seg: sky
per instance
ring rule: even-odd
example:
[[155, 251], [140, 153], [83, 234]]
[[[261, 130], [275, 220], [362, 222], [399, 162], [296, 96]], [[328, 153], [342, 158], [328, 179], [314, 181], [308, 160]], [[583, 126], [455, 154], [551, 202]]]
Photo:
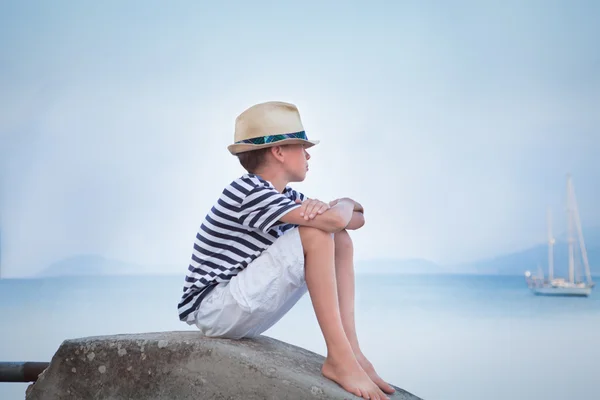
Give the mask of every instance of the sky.
[[0, 2], [0, 218], [3, 276], [29, 276], [66, 257], [89, 253], [145, 265], [169, 265], [173, 273], [185, 273], [197, 228], [225, 185], [245, 171], [225, 148], [233, 139], [234, 118], [247, 107], [262, 101], [281, 100], [298, 105], [308, 137], [322, 142], [311, 150], [309, 177], [294, 187], [311, 197], [327, 200], [340, 197], [353, 197], [365, 206], [366, 226], [353, 234], [357, 258], [423, 258], [443, 264], [466, 262], [520, 249], [545, 241], [546, 207], [552, 206], [557, 231], [565, 228], [565, 175], [572, 173], [583, 226], [600, 226], [600, 78], [600, 3], [592, 1], [507, 1], [499, 3], [470, 1], [334, 2], [174, 2], [145, 1], [67, 2]]

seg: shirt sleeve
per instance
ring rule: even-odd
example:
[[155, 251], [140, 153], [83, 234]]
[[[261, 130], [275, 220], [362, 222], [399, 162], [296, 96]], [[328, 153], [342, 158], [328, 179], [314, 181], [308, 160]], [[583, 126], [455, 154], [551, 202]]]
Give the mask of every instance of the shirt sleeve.
[[241, 204], [239, 218], [240, 222], [245, 226], [266, 232], [283, 216], [294, 209], [302, 206], [291, 198], [270, 187], [265, 187], [261, 186], [254, 189], [245, 197]]
[[307, 198], [304, 194], [293, 189], [289, 187], [287, 187], [286, 191], [289, 197], [293, 200], [298, 200], [303, 201], [307, 199]]

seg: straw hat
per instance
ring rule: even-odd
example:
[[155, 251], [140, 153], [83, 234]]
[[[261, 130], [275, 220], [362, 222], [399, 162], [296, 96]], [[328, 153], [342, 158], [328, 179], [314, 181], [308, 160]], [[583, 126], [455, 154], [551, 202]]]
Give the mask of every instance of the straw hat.
[[230, 153], [234, 155], [240, 153], [278, 145], [303, 144], [308, 148], [318, 144], [319, 140], [308, 140], [302, 124], [298, 109], [295, 105], [282, 102], [268, 102], [251, 106], [236, 118], [234, 137], [234, 143], [228, 146]]

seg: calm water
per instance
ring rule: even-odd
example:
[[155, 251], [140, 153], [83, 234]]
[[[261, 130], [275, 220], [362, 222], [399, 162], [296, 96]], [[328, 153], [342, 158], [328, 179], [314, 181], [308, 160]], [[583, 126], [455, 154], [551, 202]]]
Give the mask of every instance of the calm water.
[[[599, 399], [600, 392], [600, 288], [588, 299], [536, 297], [527, 290], [521, 277], [429, 276], [360, 276], [357, 285], [357, 320], [359, 337], [364, 350], [384, 378], [426, 399], [474, 399]], [[38, 280], [0, 280], [0, 361], [49, 361], [61, 342], [67, 338], [108, 334], [192, 329], [177, 320], [176, 305], [181, 291], [182, 277], [111, 277], [61, 278]], [[325, 347], [307, 295], [289, 314], [266, 334], [324, 355]], [[24, 399], [25, 384], [0, 384], [0, 399]]]

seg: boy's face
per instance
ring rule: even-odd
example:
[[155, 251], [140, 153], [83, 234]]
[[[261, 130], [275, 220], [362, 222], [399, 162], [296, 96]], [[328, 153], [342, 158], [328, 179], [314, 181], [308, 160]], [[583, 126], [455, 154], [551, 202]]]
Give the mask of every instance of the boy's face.
[[291, 182], [299, 182], [305, 179], [308, 168], [308, 161], [311, 157], [303, 145], [299, 144], [297, 145], [292, 145], [284, 146], [285, 156], [284, 167]]

